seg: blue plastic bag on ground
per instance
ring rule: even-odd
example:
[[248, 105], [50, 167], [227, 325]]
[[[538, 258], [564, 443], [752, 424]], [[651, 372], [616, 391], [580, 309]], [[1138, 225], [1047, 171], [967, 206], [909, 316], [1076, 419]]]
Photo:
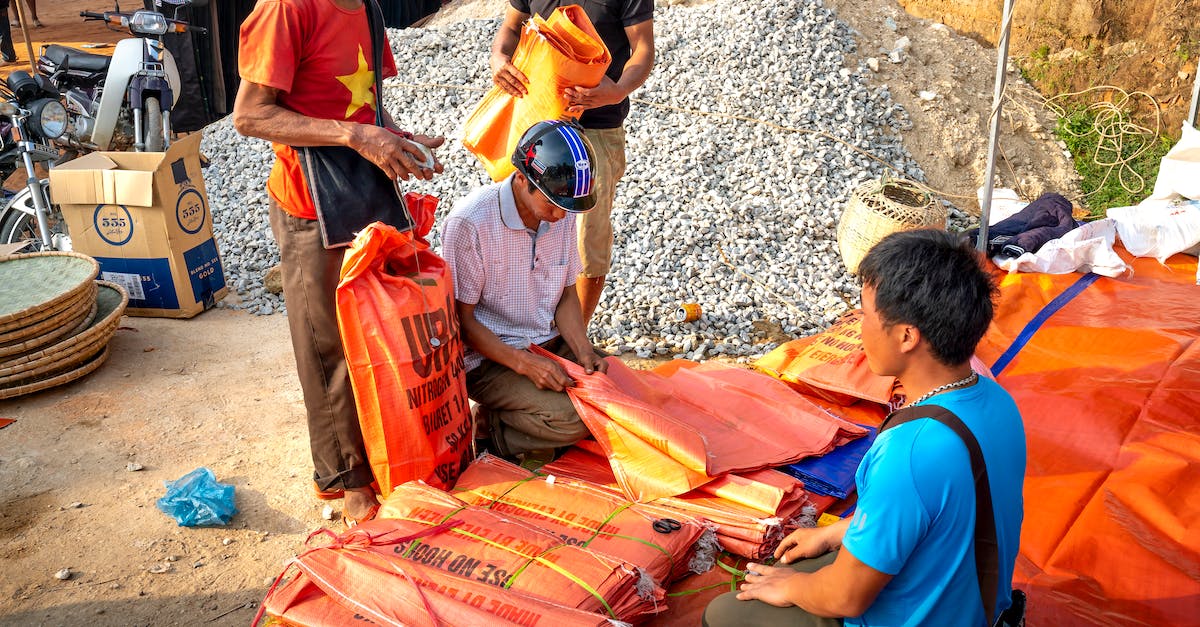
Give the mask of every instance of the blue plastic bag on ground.
[[176, 519], [180, 526], [226, 525], [237, 512], [234, 501], [234, 485], [217, 483], [213, 472], [205, 467], [201, 467], [174, 481], [164, 481], [167, 490], [166, 495], [157, 501], [157, 508]]

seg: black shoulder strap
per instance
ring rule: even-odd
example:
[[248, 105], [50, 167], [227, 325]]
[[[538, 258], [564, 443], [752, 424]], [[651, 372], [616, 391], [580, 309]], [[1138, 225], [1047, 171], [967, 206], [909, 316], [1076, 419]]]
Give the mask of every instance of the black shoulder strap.
[[999, 573], [999, 555], [993, 506], [986, 466], [979, 443], [967, 426], [952, 412], [936, 405], [923, 405], [902, 408], [889, 415], [879, 430], [880, 434], [890, 428], [915, 420], [926, 418], [934, 419], [950, 428], [961, 438], [969, 453], [974, 477], [976, 500], [975, 555], [978, 581], [985, 611], [985, 621], [990, 626], [994, 619]]
[[381, 127], [385, 125], [382, 117], [383, 107], [382, 74], [383, 73], [382, 60], [383, 47], [387, 44], [386, 34], [384, 30], [384, 19], [377, 0], [363, 0], [365, 7], [371, 39], [374, 78], [375, 86], [375, 110], [376, 124]]

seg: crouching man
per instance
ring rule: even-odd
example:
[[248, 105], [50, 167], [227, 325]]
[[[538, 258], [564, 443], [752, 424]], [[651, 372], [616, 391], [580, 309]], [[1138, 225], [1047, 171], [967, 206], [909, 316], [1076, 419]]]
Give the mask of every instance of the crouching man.
[[594, 152], [579, 128], [568, 122], [547, 121], [536, 124], [524, 133], [511, 159], [517, 171], [501, 182], [478, 188], [457, 204], [445, 222], [442, 252], [452, 271], [458, 313], [466, 346], [465, 362], [469, 397], [480, 404], [490, 436], [497, 453], [508, 456], [569, 446], [589, 435], [565, 391], [573, 381], [556, 362], [526, 350], [533, 343], [582, 365], [587, 373], [607, 371], [607, 365], [589, 343], [574, 283], [582, 268], [577, 249], [575, 216], [594, 206], [593, 175]]
[[[994, 283], [966, 239], [932, 229], [891, 234], [870, 250], [858, 268], [862, 283], [862, 344], [871, 371], [899, 378], [914, 408], [914, 420], [886, 422], [856, 472], [858, 505], [854, 516], [826, 527], [798, 530], [784, 539], [776, 552], [780, 567], [752, 564], [740, 591], [718, 596], [704, 612], [706, 627], [765, 625], [925, 625], [979, 627], [992, 624], [1012, 604], [1011, 583], [1023, 516], [1022, 486], [1027, 458], [1023, 425], [1013, 398], [997, 383], [972, 371], [969, 361], [992, 319]], [[936, 405], [956, 415], [978, 443], [987, 472], [996, 545], [984, 548], [980, 569], [976, 562], [976, 500], [972, 463], [965, 440], [935, 417]]]

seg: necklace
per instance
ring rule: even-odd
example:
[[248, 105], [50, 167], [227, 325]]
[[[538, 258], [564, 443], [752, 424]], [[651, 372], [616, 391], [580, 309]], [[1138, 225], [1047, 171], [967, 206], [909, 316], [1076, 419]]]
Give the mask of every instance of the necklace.
[[948, 390], [964, 387], [974, 384], [978, 380], [978, 375], [972, 370], [970, 374], [962, 379], [943, 385], [937, 387], [924, 394], [915, 401], [909, 404], [909, 406], [916, 405], [926, 400], [935, 395]]

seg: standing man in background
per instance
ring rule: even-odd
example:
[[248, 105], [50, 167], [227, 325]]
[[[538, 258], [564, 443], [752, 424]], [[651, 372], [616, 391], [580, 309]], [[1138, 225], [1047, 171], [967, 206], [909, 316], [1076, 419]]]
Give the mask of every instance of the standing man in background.
[[593, 88], [570, 87], [564, 92], [571, 114], [581, 115], [580, 123], [596, 153], [595, 208], [578, 218], [578, 245], [583, 265], [576, 286], [585, 328], [596, 310], [612, 260], [613, 232], [611, 213], [616, 185], [625, 172], [625, 134], [623, 123], [630, 109], [629, 95], [647, 80], [654, 60], [653, 0], [509, 0], [510, 5], [493, 42], [490, 62], [495, 84], [514, 97], [523, 97], [527, 92], [528, 78], [510, 62], [519, 41], [522, 25], [535, 13], [547, 19], [561, 4], [577, 4], [582, 6], [611, 55], [612, 63], [600, 84]]
[[344, 146], [354, 150], [394, 179], [431, 179], [439, 164], [432, 171], [416, 165], [424, 159], [414, 141], [434, 149], [445, 140], [400, 131], [385, 110], [381, 113], [387, 128], [374, 125], [381, 95], [374, 93], [374, 72], [396, 76], [395, 60], [385, 39], [381, 68], [373, 67], [372, 41], [366, 12], [372, 0], [260, 0], [241, 27], [239, 53], [240, 86], [232, 115], [238, 133], [272, 141], [276, 159], [267, 184], [270, 200], [270, 223], [280, 250], [283, 288], [293, 346], [306, 409], [316, 496], [325, 500], [345, 497], [343, 516], [348, 527], [373, 518], [379, 509], [355, 404], [336, 315], [336, 294], [345, 248], [324, 249], [314, 204], [293, 146]]

